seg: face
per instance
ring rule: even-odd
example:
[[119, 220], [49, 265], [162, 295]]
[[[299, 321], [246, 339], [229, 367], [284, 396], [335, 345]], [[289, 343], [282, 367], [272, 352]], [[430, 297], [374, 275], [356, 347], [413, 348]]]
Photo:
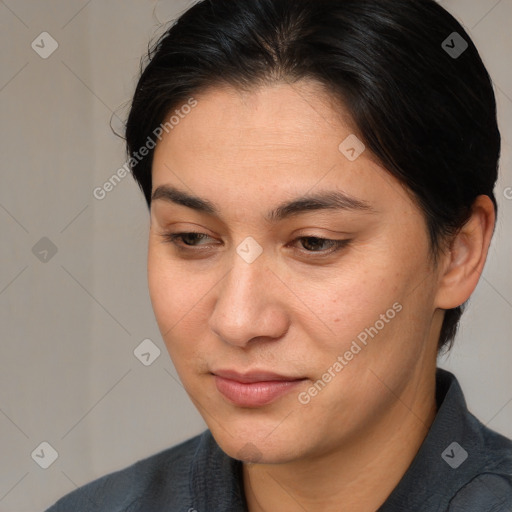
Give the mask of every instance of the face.
[[[214, 88], [194, 97], [198, 104], [162, 137], [155, 150], [152, 174], [154, 198], [152, 202], [148, 260], [149, 289], [156, 320], [181, 381], [222, 449], [232, 457], [254, 462], [283, 463], [330, 453], [365, 435], [391, 415], [410, 414], [409, 410], [396, 408], [396, 396], [404, 396], [432, 370], [438, 333], [434, 333], [436, 273], [430, 261], [426, 224], [418, 207], [401, 185], [365, 150], [359, 155], [353, 139], [339, 145], [356, 132], [344, 110], [312, 82], [266, 86], [245, 94], [230, 88]], [[203, 200], [183, 203], [184, 194]], [[336, 204], [325, 202], [338, 194]]]

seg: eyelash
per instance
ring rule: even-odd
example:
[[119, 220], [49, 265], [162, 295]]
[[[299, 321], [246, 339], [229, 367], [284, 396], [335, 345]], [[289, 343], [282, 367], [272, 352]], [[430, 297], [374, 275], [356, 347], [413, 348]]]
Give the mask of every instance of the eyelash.
[[[327, 256], [336, 252], [349, 245], [351, 240], [347, 239], [341, 240], [334, 240], [313, 236], [302, 236], [297, 238], [292, 241], [293, 242], [306, 239], [310, 239], [322, 242], [327, 242], [331, 244], [332, 249], [325, 251], [315, 251], [301, 250], [308, 254], [314, 254], [322, 256]], [[197, 232], [182, 232], [178, 233], [165, 233], [160, 235], [164, 239], [164, 243], [171, 243], [179, 250], [185, 252], [198, 252], [198, 250], [193, 248], [199, 246], [189, 245], [182, 245], [176, 242], [180, 239], [183, 243], [183, 238], [187, 235], [196, 235], [202, 238], [209, 236], [205, 234]]]

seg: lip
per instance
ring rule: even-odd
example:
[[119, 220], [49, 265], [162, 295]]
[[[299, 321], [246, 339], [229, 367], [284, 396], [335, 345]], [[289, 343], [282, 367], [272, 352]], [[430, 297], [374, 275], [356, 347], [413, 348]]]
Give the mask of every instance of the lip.
[[219, 370], [212, 373], [215, 378], [215, 382], [217, 389], [227, 400], [236, 405], [242, 407], [259, 407], [269, 404], [290, 391], [306, 379], [305, 378], [280, 375], [272, 372], [260, 371], [252, 371], [243, 374], [233, 370]]

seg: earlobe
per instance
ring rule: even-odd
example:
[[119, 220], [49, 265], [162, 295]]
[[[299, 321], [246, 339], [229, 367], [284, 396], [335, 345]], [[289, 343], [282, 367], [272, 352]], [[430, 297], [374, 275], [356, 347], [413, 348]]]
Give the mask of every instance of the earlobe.
[[478, 284], [487, 256], [495, 224], [495, 210], [491, 199], [485, 195], [479, 195], [473, 204], [471, 216], [453, 240], [442, 264], [444, 268], [439, 277], [439, 284], [436, 299], [436, 307], [443, 309], [450, 309], [458, 307], [468, 299]]

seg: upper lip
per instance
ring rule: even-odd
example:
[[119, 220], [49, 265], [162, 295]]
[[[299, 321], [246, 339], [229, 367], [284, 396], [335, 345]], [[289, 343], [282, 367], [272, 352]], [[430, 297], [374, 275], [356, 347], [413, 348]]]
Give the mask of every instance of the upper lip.
[[221, 370], [212, 371], [213, 374], [224, 378], [244, 383], [262, 382], [269, 381], [291, 381], [304, 379], [304, 377], [286, 376], [272, 372], [255, 370], [242, 373], [234, 370], [226, 369], [219, 369]]

